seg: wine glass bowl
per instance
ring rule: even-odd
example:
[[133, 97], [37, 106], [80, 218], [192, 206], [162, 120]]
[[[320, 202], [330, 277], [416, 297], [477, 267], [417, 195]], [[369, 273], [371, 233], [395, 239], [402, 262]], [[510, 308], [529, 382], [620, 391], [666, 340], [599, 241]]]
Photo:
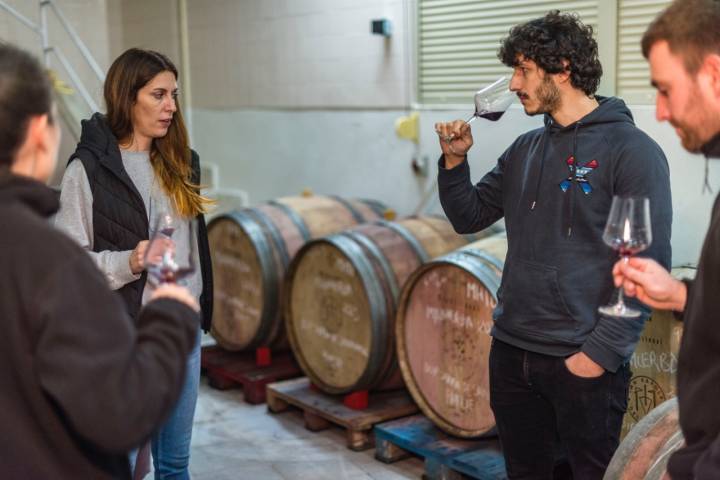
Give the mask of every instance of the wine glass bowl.
[[[511, 77], [507, 76], [502, 76], [490, 84], [477, 91], [474, 96], [475, 111], [473, 115], [464, 122], [470, 125], [476, 118], [483, 118], [492, 121], [498, 121], [516, 98], [516, 94], [510, 90], [510, 83]], [[450, 134], [442, 137], [446, 143], [450, 143], [454, 138], [454, 134]]]
[[475, 112], [472, 117], [465, 122], [469, 124], [477, 118], [484, 118], [493, 121], [497, 121], [504, 113], [516, 98], [516, 94], [510, 90], [510, 77], [506, 76], [502, 76], [494, 82], [478, 91], [474, 94]]
[[194, 219], [180, 221], [168, 212], [159, 212], [154, 222], [145, 256], [145, 264], [148, 275], [148, 282], [153, 286], [165, 283], [177, 283], [195, 271], [196, 255], [196, 220]]
[[[617, 251], [623, 261], [627, 262], [631, 256], [649, 247], [652, 241], [649, 203], [649, 199], [645, 197], [628, 197], [614, 196], [603, 235], [604, 243]], [[599, 307], [599, 312], [606, 315], [624, 318], [636, 318], [642, 314], [639, 310], [627, 306], [623, 300], [622, 286], [618, 290], [618, 299], [616, 303]]]

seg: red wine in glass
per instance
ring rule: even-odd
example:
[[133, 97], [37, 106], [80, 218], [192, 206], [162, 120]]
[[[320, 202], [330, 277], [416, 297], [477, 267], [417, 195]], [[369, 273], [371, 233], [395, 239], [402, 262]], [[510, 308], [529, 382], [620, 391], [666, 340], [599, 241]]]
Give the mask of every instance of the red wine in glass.
[[[603, 235], [603, 241], [609, 246], [618, 252], [623, 261], [627, 262], [631, 256], [649, 247], [652, 241], [649, 204], [649, 199], [645, 197], [626, 197], [614, 196]], [[618, 290], [618, 299], [616, 303], [599, 307], [599, 312], [609, 316], [624, 318], [634, 318], [641, 315], [640, 311], [625, 304], [623, 298], [623, 290], [621, 286]]]
[[145, 257], [145, 263], [148, 274], [148, 280], [151, 285], [157, 285], [165, 283], [178, 283], [190, 275], [195, 271], [196, 255], [197, 227], [195, 219], [179, 219], [166, 213], [161, 213], [157, 218]]
[[499, 112], [489, 112], [478, 114], [475, 116], [482, 118], [492, 121], [496, 121], [500, 119], [506, 111], [501, 111]]
[[178, 267], [177, 265], [167, 264], [162, 264], [160, 265], [155, 265], [148, 267], [148, 273], [150, 278], [151, 276], [155, 284], [170, 283], [177, 283], [193, 273], [196, 270], [192, 267]]
[[[487, 120], [494, 121], [499, 120], [507, 109], [513, 102], [516, 98], [516, 94], [509, 89], [510, 83], [510, 77], [503, 76], [491, 84], [476, 92], [474, 97], [475, 111], [473, 115], [465, 121], [468, 125], [478, 118], [483, 118]], [[450, 144], [455, 135], [451, 134], [443, 139]]]

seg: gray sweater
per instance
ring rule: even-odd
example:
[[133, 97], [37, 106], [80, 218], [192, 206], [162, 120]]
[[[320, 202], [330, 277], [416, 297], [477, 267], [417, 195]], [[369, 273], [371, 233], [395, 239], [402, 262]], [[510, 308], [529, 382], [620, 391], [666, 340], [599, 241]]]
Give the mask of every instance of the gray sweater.
[[[111, 289], [118, 289], [140, 277], [130, 270], [129, 260], [132, 251], [93, 251], [93, 213], [92, 206], [93, 200], [91, 188], [82, 161], [71, 161], [64, 174], [61, 185], [60, 209], [54, 218], [55, 226], [73, 239], [88, 252], [94, 262], [105, 276]], [[149, 216], [149, 223], [151, 230], [160, 211], [168, 211], [179, 219], [170, 199], [159, 184], [154, 174], [148, 152], [137, 152], [120, 149], [124, 168], [140, 194]], [[179, 228], [173, 236], [178, 252], [186, 251], [189, 247], [187, 230], [190, 222], [178, 221]], [[195, 257], [196, 271], [186, 279], [186, 287], [198, 299], [202, 291], [202, 282], [198, 259]], [[143, 304], [147, 301], [148, 287], [143, 293]], [[195, 251], [197, 256], [197, 238], [193, 237]]]

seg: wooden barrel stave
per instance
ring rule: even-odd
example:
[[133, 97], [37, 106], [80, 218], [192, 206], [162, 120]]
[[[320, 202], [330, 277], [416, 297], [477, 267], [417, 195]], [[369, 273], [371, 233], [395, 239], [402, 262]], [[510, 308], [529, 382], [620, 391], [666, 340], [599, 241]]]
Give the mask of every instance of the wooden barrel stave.
[[[374, 266], [363, 256], [361, 247], [348, 238], [340, 236], [311, 241], [302, 248], [290, 266], [286, 279], [288, 295], [285, 302], [286, 329], [292, 348], [301, 367], [317, 386], [330, 393], [344, 393], [347, 388], [365, 379], [367, 375], [365, 366], [371, 354], [378, 350], [377, 339], [373, 345], [373, 334], [378, 333], [368, 321], [360, 322], [354, 319], [373, 318], [386, 314], [382, 291], [378, 283], [374, 281]], [[295, 279], [300, 283], [308, 282], [299, 293]], [[322, 375], [318, 376], [312, 373], [317, 370], [322, 370]]]
[[[282, 281], [287, 265], [303, 244], [315, 235], [328, 231], [336, 231], [358, 223], [358, 220], [369, 221], [380, 217], [378, 212], [383, 206], [378, 202], [349, 200], [327, 197], [284, 197], [272, 202], [214, 218], [208, 227], [214, 264], [223, 265], [222, 258], [234, 257], [236, 262], [241, 262], [238, 252], [232, 253], [229, 246], [217, 235], [224, 222], [233, 222], [237, 225], [232, 238], [247, 237], [242, 243], [244, 256], [251, 260], [250, 272], [235, 272], [235, 276], [216, 267], [214, 274], [216, 285], [216, 311], [211, 332], [221, 346], [229, 350], [246, 350], [261, 346], [270, 346], [274, 348], [288, 348], [280, 308], [282, 293]], [[247, 299], [240, 297], [242, 289], [257, 290], [250, 305]]]
[[[396, 325], [398, 359], [407, 387], [425, 415], [446, 432], [463, 437], [477, 437], [494, 432], [494, 417], [489, 405], [489, 379], [487, 365], [491, 341], [489, 334], [492, 327], [492, 312], [497, 302], [496, 292], [499, 287], [503, 261], [507, 252], [507, 240], [503, 234], [475, 242], [423, 265], [406, 283], [399, 301]], [[440, 340], [429, 344], [427, 338]]]
[[[402, 386], [402, 378], [397, 368], [394, 352], [394, 310], [399, 288], [415, 268], [428, 258], [426, 244], [436, 251], [442, 249], [439, 243], [443, 240], [435, 229], [422, 224], [423, 219], [409, 219], [398, 222], [380, 221], [359, 226], [345, 232], [308, 243], [292, 263], [286, 279], [288, 295], [285, 302], [287, 329], [292, 347], [301, 366], [315, 384], [328, 393], [346, 393], [353, 390], [390, 388]], [[350, 311], [362, 311], [367, 314], [358, 317], [365, 326], [361, 333], [351, 329], [360, 327], [348, 327], [344, 332], [367, 343], [361, 343], [367, 350], [367, 356], [351, 358], [351, 352], [342, 352], [333, 346], [313, 338], [314, 333], [303, 328], [300, 317], [327, 318], [341, 313], [325, 314], [318, 302], [325, 302], [337, 306], [354, 300], [329, 299], [305, 285], [312, 281], [312, 275], [341, 278], [346, 283], [356, 277], [360, 280], [352, 286], [356, 303], [335, 308], [346, 308]], [[341, 363], [337, 358], [343, 356], [353, 365], [362, 364], [362, 371], [350, 368], [341, 373], [327, 362]], [[302, 264], [320, 261], [322, 254], [310, 251], [325, 248], [325, 255], [336, 258], [332, 260], [325, 259], [327, 270]], [[353, 267], [344, 274], [333, 270], [333, 265], [345, 263]], [[455, 246], [456, 236], [464, 243], [463, 238], [455, 234], [449, 235]], [[322, 298], [314, 303], [307, 301], [307, 297]], [[446, 230], [451, 231], [451, 226], [445, 221]], [[328, 250], [330, 244], [336, 250]]]
[[[238, 350], [252, 341], [263, 320], [263, 306], [274, 299], [273, 284], [267, 273], [275, 271], [272, 251], [263, 231], [247, 212], [235, 212], [230, 214], [216, 217], [208, 230], [210, 242], [213, 246], [211, 253], [214, 269], [215, 314], [211, 332], [221, 346], [231, 350]], [[233, 273], [239, 271], [243, 273], [245, 282], [238, 291], [235, 287], [237, 283]]]
[[667, 463], [671, 454], [682, 446], [684, 442], [679, 426], [677, 400], [673, 398], [662, 403], [645, 416], [635, 425], [622, 442], [613, 456], [604, 476], [604, 480], [661, 480], [666, 472]]

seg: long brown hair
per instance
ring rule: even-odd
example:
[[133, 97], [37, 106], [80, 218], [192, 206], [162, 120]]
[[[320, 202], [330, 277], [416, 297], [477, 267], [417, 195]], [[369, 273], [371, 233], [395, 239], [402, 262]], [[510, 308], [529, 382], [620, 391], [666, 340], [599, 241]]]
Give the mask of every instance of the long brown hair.
[[[123, 141], [133, 136], [132, 108], [137, 99], [138, 91], [160, 73], [169, 71], [178, 79], [178, 72], [173, 63], [164, 55], [155, 51], [131, 48], [119, 56], [110, 67], [104, 85], [104, 96], [107, 109], [107, 119], [109, 127], [119, 142]], [[160, 180], [165, 191], [173, 200], [178, 213], [184, 216], [190, 217], [205, 213], [207, 206], [213, 202], [199, 193], [199, 185], [192, 182], [191, 153], [188, 143], [188, 136], [180, 106], [176, 99], [176, 110], [166, 135], [161, 138], [154, 138], [151, 145], [150, 160], [155, 174]]]

